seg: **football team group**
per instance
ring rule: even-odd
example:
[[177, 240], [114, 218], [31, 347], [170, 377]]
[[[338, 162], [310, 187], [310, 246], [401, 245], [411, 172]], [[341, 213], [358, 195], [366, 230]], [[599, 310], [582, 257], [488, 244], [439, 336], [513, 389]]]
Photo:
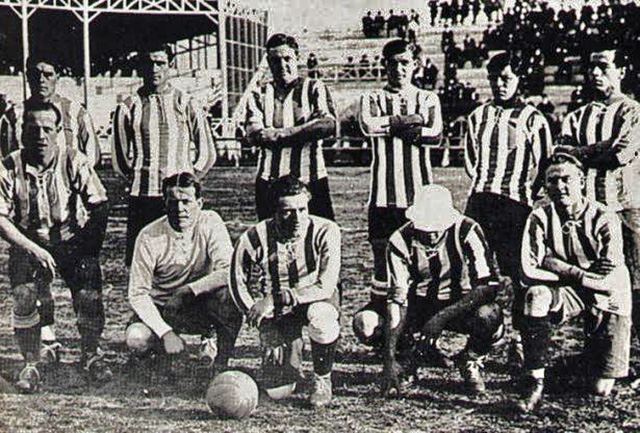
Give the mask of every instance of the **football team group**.
[[[387, 395], [405, 393], [423, 365], [457, 365], [469, 393], [486, 392], [481, 370], [484, 358], [507, 338], [503, 307], [496, 301], [509, 286], [513, 289], [511, 352], [524, 386], [516, 407], [527, 413], [541, 403], [553, 327], [581, 315], [584, 320], [584, 373], [594, 394], [609, 395], [617, 379], [628, 376], [632, 325], [640, 325], [640, 270], [640, 105], [622, 93], [620, 85], [626, 71], [623, 53], [609, 47], [597, 48], [586, 59], [594, 99], [564, 119], [560, 137], [552, 137], [546, 117], [520, 97], [521, 68], [516, 57], [499, 52], [486, 64], [493, 97], [469, 114], [464, 138], [466, 170], [473, 181], [464, 212], [454, 208], [451, 193], [432, 176], [429, 147], [441, 142], [442, 116], [438, 95], [411, 84], [419, 62], [416, 47], [398, 38], [382, 48], [387, 85], [361, 96], [359, 122], [373, 152], [367, 227], [375, 265], [369, 301], [350, 318], [355, 335], [383, 358], [382, 391]], [[152, 47], [139, 54], [138, 67], [144, 85], [116, 107], [112, 117], [112, 165], [129, 183], [126, 254], [129, 302], [133, 313], [124, 335], [133, 360], [168, 359], [186, 350], [182, 334], [201, 335], [215, 372], [227, 367], [243, 322], [258, 329], [263, 357], [260, 384], [273, 399], [290, 395], [302, 380], [303, 327], [311, 343], [313, 375], [309, 404], [324, 407], [332, 400], [331, 374], [341, 325], [341, 233], [334, 217], [323, 153], [323, 140], [335, 137], [337, 117], [331, 94], [322, 81], [298, 75], [298, 44], [292, 36], [276, 33], [267, 42], [267, 61], [274, 80], [255, 89], [247, 102], [246, 139], [260, 149], [255, 188], [258, 221], [233, 246], [223, 219], [213, 210], [203, 210], [201, 180], [215, 162], [217, 151], [201, 105], [168, 82], [172, 53], [164, 46]], [[82, 354], [82, 367], [90, 379], [101, 383], [114, 377], [98, 345], [105, 323], [99, 256], [109, 214], [106, 192], [94, 168], [100, 151], [89, 113], [79, 104], [55, 93], [59, 64], [42, 55], [29, 59], [27, 76], [32, 97], [6, 112], [0, 126], [4, 159], [0, 167], [0, 235], [9, 242], [9, 276], [13, 297], [13, 329], [25, 363], [15, 386], [28, 393], [38, 390], [44, 363], [57, 360], [61, 347], [53, 330], [54, 309], [50, 285], [57, 272], [71, 290]], [[468, 335], [466, 347], [452, 360], [443, 354], [437, 341], [444, 330]]]

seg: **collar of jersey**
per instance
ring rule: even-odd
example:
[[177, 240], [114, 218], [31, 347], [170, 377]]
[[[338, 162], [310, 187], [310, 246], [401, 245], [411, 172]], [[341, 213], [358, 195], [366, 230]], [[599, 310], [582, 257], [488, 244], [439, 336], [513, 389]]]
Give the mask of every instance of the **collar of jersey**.
[[22, 156], [21, 154], [24, 165], [25, 172], [33, 177], [38, 178], [50, 173], [53, 173], [58, 163], [60, 153], [60, 149], [55, 153], [54, 158], [49, 166], [41, 170], [39, 170], [33, 166], [27, 163], [26, 158], [24, 158], [24, 153]]

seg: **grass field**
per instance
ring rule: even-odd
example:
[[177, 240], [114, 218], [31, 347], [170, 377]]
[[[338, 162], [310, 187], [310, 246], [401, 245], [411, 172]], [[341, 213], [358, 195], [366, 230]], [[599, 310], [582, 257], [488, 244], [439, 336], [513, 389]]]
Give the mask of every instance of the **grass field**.
[[[520, 417], [509, 404], [516, 394], [506, 367], [506, 349], [496, 351], [486, 364], [488, 395], [474, 399], [465, 395], [457, 369], [423, 369], [420, 384], [402, 399], [385, 399], [380, 396], [377, 382], [381, 371], [380, 362], [355, 341], [350, 324], [353, 313], [368, 297], [367, 288], [372, 272], [371, 257], [366, 238], [366, 208], [369, 174], [366, 168], [337, 168], [329, 170], [332, 194], [338, 222], [343, 230], [342, 280], [344, 285], [343, 332], [334, 375], [334, 400], [329, 408], [316, 413], [307, 407], [305, 393], [277, 403], [261, 398], [259, 407], [251, 417], [240, 421], [218, 419], [208, 411], [204, 398], [209, 376], [195, 361], [181, 361], [182, 371], [177, 381], [171, 382], [158, 375], [148, 375], [126, 368], [127, 355], [123, 344], [124, 330], [129, 314], [126, 298], [127, 272], [123, 262], [126, 206], [124, 186], [108, 169], [100, 173], [109, 191], [112, 209], [106, 243], [102, 258], [107, 316], [105, 347], [112, 355], [116, 380], [100, 388], [86, 384], [76, 365], [79, 344], [68, 291], [55, 282], [57, 332], [67, 348], [62, 364], [47, 370], [42, 392], [35, 396], [0, 394], [0, 432], [32, 431], [53, 432], [198, 432], [202, 431], [299, 432], [331, 431], [344, 432], [377, 431], [484, 432], [541, 432], [574, 431], [597, 432], [640, 431], [640, 400], [634, 390], [623, 382], [609, 398], [585, 397], [578, 388], [577, 378], [568, 375], [555, 382], [539, 413]], [[226, 222], [234, 241], [254, 219], [253, 192], [253, 168], [215, 168], [207, 178], [204, 190], [205, 207], [217, 210]], [[21, 364], [10, 326], [11, 301], [7, 277], [4, 271], [0, 276], [0, 373], [13, 382]], [[259, 365], [256, 330], [243, 328], [233, 365], [255, 373]], [[581, 344], [579, 322], [554, 335], [555, 360], [559, 360], [579, 351]], [[463, 208], [468, 182], [460, 169], [436, 169], [436, 180], [451, 188], [458, 208]], [[453, 353], [463, 347], [464, 337], [446, 333], [444, 337], [444, 349]], [[0, 263], [6, 267], [7, 250], [4, 242], [0, 247]], [[190, 354], [195, 356], [197, 339], [190, 339]], [[633, 363], [637, 364], [637, 346], [634, 341]], [[502, 299], [507, 308], [510, 296], [506, 293]]]

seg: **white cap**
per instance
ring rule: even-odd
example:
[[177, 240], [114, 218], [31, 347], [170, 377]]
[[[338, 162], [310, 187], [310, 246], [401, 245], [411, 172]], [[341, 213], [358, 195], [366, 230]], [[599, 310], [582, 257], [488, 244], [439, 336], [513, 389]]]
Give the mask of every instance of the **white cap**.
[[406, 214], [407, 219], [413, 222], [415, 229], [422, 231], [444, 231], [460, 219], [462, 216], [459, 211], [454, 208], [451, 194], [448, 189], [440, 185], [433, 184], [425, 186], [416, 193], [414, 204], [407, 209]]

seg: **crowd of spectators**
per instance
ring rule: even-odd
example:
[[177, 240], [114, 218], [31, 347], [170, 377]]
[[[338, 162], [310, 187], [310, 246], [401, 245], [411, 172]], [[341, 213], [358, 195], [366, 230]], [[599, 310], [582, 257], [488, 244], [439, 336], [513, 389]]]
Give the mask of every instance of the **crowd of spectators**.
[[445, 63], [455, 63], [459, 69], [466, 66], [478, 68], [482, 66], [483, 61], [488, 58], [488, 50], [483, 40], [478, 42], [468, 34], [466, 34], [461, 46], [455, 42], [453, 32], [450, 26], [447, 24], [442, 34], [441, 45], [442, 52], [445, 54]]
[[389, 10], [388, 16], [384, 16], [382, 11], [379, 10], [375, 16], [369, 10], [362, 18], [362, 30], [365, 37], [368, 38], [389, 37], [394, 36], [407, 39], [415, 42], [420, 22], [420, 16], [413, 8], [408, 14], [404, 11], [394, 12], [394, 10]]
[[464, 25], [485, 25], [490, 22], [496, 22], [500, 20], [501, 8], [501, 0], [439, 0], [429, 0], [427, 3], [427, 8], [429, 15], [429, 25], [434, 26], [447, 22]]

